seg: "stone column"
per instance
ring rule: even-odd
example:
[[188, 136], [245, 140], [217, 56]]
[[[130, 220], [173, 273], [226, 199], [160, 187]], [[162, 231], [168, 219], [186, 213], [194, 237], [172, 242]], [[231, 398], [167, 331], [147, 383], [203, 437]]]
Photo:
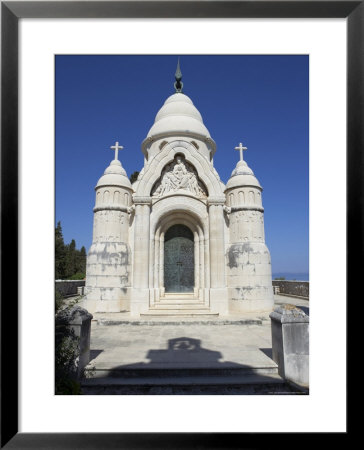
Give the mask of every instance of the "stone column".
[[164, 291], [164, 233], [163, 231], [160, 235], [160, 249], [159, 268], [159, 284], [160, 296], [164, 296], [165, 292]]
[[133, 277], [133, 285], [130, 309], [132, 316], [138, 316], [149, 309], [149, 264], [150, 232], [150, 211], [151, 197], [134, 197], [135, 210], [134, 241]]
[[195, 267], [194, 273], [195, 283], [195, 296], [197, 296], [198, 298], [200, 286], [200, 275], [199, 246], [199, 240], [198, 233], [196, 230], [194, 233], [194, 255], [195, 263], [194, 261]]
[[154, 253], [155, 261], [153, 267], [154, 267], [153, 280], [153, 285], [155, 294], [154, 295], [155, 300], [159, 300], [160, 296], [159, 283], [160, 259], [160, 233], [158, 232], [155, 238], [155, 242]]
[[199, 244], [200, 250], [199, 248], [200, 260], [199, 262], [200, 264], [199, 268], [200, 272], [200, 286], [199, 297], [201, 300], [204, 299], [205, 276], [204, 250], [204, 238], [203, 234], [200, 229], [199, 234]]
[[223, 315], [228, 313], [227, 290], [225, 276], [225, 257], [224, 228], [223, 206], [225, 202], [225, 197], [220, 198], [209, 198], [209, 236], [210, 258], [210, 307], [212, 312], [218, 312]]

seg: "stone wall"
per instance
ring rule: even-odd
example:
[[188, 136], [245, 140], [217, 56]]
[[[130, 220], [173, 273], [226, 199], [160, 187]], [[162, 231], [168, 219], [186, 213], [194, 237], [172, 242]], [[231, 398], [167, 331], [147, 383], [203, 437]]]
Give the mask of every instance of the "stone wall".
[[78, 291], [77, 290], [78, 287], [85, 286], [85, 280], [56, 280], [55, 283], [55, 287], [61, 294], [61, 295], [65, 297], [73, 295], [77, 295]]
[[[301, 281], [279, 280], [273, 280], [272, 282], [274, 287], [278, 287], [279, 291], [279, 294], [286, 295], [290, 295], [309, 298], [309, 281]], [[278, 294], [277, 289], [274, 289], [274, 292]]]

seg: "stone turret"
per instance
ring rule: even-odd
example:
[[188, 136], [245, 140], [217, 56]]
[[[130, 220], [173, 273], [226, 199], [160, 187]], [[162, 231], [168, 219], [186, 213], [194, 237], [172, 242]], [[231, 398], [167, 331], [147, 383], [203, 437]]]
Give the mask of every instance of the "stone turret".
[[129, 243], [129, 215], [132, 203], [132, 187], [126, 173], [117, 157], [117, 152], [120, 147], [117, 144], [111, 148], [115, 149], [115, 158], [107, 168], [95, 187], [96, 199], [94, 210], [93, 241], [88, 254], [86, 273], [86, 299], [84, 305], [89, 312], [117, 312], [129, 309], [129, 294], [131, 283], [131, 255]]
[[234, 312], [261, 311], [271, 311], [274, 305], [270, 256], [269, 251], [265, 244], [264, 229], [264, 210], [262, 206], [262, 187], [252, 171], [242, 157], [242, 150], [246, 149], [241, 145], [236, 148], [241, 154], [240, 159], [232, 173], [225, 189], [227, 209], [229, 213], [229, 229], [230, 241], [227, 254], [229, 311]]

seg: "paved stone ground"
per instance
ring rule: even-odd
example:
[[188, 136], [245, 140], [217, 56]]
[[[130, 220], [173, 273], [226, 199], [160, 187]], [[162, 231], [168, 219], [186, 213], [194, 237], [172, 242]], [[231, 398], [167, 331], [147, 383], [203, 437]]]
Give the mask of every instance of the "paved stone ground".
[[269, 356], [271, 347], [270, 324], [265, 320], [263, 325], [206, 325], [202, 324], [170, 325], [118, 325], [102, 326], [92, 323], [91, 340], [91, 365], [95, 364], [99, 370], [103, 369], [132, 368], [140, 369], [157, 368], [230, 368], [239, 365], [251, 367], [272, 367], [272, 361]]
[[[96, 320], [92, 322], [91, 339], [91, 360], [89, 366], [97, 369], [93, 376], [105, 376], [108, 370], [172, 369], [200, 369], [205, 368], [210, 370], [233, 369], [240, 368], [249, 370], [253, 368], [267, 372], [276, 370], [276, 365], [271, 358], [271, 331], [269, 315], [249, 314], [242, 316], [233, 316], [230, 324], [224, 324], [224, 320], [217, 324], [208, 324], [208, 321], [191, 319], [180, 325], [162, 324], [159, 319], [154, 324], [139, 322], [132, 324], [126, 322], [116, 325], [99, 325]], [[119, 394], [205, 394], [216, 393], [212, 387], [189, 389], [185, 387], [151, 387], [146, 393], [131, 386], [117, 390]], [[308, 313], [309, 301], [304, 299], [275, 295], [275, 305], [290, 303], [299, 306]], [[239, 387], [230, 386], [219, 390], [219, 394], [259, 394], [256, 388], [242, 392]], [[269, 393], [292, 393], [289, 388], [282, 388], [275, 386]], [[242, 325], [233, 322], [239, 320], [254, 323]], [[102, 394], [114, 394], [112, 386]], [[106, 319], [110, 315], [97, 315]], [[253, 322], [258, 318], [258, 325]]]

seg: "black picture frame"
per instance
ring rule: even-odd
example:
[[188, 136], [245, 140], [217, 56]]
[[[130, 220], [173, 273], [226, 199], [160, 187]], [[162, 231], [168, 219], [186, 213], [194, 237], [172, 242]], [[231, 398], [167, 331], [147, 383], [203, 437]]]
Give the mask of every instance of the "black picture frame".
[[152, 448], [158, 449], [171, 448], [175, 449], [190, 448], [255, 448], [260, 446], [262, 438], [270, 438], [267, 433], [261, 435], [236, 433], [23, 433], [18, 433], [18, 313], [18, 226], [18, 23], [21, 18], [246, 18], [347, 18], [347, 203], [347, 304], [354, 295], [356, 282], [362, 278], [364, 262], [354, 255], [363, 255], [363, 185], [362, 181], [364, 138], [364, 1], [318, 1], [314, 0], [298, 1], [209, 1], [67, 1], [1, 1], [1, 224], [1, 344], [1, 448], [12, 449], [87, 449], [119, 448], [126, 449]]

